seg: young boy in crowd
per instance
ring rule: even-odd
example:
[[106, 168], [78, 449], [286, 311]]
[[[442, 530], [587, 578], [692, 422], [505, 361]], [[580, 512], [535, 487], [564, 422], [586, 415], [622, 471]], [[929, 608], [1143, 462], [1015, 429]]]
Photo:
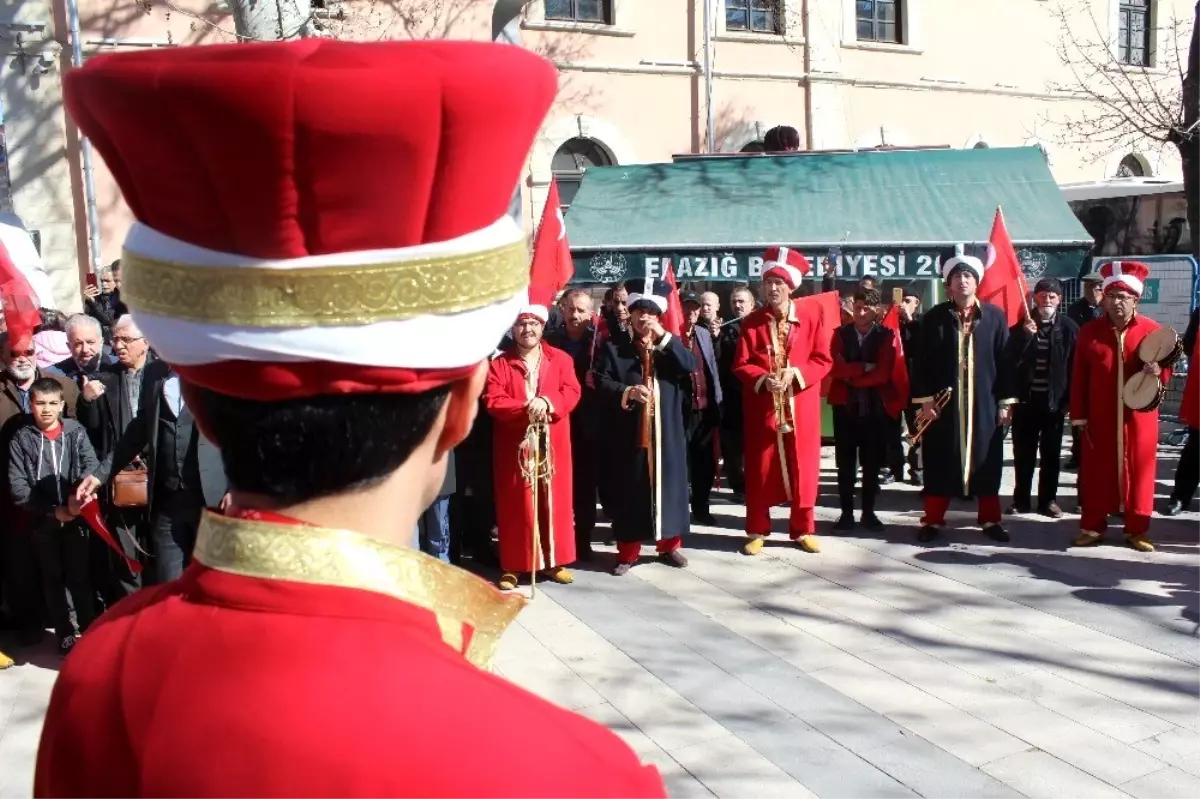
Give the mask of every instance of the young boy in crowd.
[[[74, 498], [75, 486], [85, 477], [96, 473], [99, 463], [84, 428], [74, 420], [62, 418], [64, 399], [61, 385], [54, 379], [40, 378], [30, 385], [30, 420], [12, 437], [9, 453], [9, 483], [14, 503], [30, 512], [33, 518], [30, 532], [40, 574], [46, 608], [50, 611], [62, 654], [70, 650], [76, 639], [65, 592], [70, 590], [79, 633], [83, 633], [95, 617], [93, 593], [88, 569], [89, 559], [88, 530], [77, 518], [79, 508]], [[28, 598], [23, 621], [32, 627], [39, 627], [37, 602]]]

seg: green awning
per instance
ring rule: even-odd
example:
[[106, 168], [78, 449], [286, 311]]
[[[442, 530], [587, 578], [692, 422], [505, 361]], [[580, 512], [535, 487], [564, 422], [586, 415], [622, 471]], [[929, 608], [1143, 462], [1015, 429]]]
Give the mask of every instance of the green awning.
[[824, 257], [831, 247], [841, 247], [840, 275], [849, 279], [870, 273], [883, 278], [936, 278], [939, 259], [956, 244], [987, 241], [997, 206], [1001, 206], [1024, 268], [1031, 279], [1042, 276], [1077, 277], [1092, 240], [1065, 202], [1039, 148], [903, 150], [829, 154], [698, 158], [669, 163], [589, 168], [565, 218], [579, 282], [606, 282], [658, 274], [671, 262], [680, 280], [755, 280], [764, 248], [775, 244], [800, 248], [812, 260]]

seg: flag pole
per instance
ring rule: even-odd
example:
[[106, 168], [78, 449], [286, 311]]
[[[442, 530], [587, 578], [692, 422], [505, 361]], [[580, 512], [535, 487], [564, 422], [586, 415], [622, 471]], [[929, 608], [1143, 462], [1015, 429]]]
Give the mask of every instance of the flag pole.
[[[1022, 307], [1026, 321], [1033, 320], [1034, 318], [1030, 303], [1032, 299], [1031, 292], [1027, 290], [1023, 292], [1022, 303]], [[1011, 231], [1008, 230], [1007, 223], [1002, 210], [1002, 205], [997, 204], [997, 214], [1008, 235], [1010, 243], [1012, 239]], [[1024, 273], [1018, 258], [1017, 266], [1021, 274], [1022, 281], [1024, 284]], [[1027, 282], [1024, 286], [1028, 289]], [[1015, 254], [1015, 245], [1013, 245], [1014, 252]]]

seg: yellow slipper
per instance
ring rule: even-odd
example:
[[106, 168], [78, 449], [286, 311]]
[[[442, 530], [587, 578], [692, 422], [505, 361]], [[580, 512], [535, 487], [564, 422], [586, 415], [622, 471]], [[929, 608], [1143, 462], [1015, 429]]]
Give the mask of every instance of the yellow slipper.
[[13, 659], [2, 652], [0, 652], [0, 670], [6, 669], [14, 665]]
[[752, 556], [759, 554], [763, 548], [765, 539], [760, 537], [754, 537], [747, 542], [742, 549], [743, 553], [747, 555]]
[[1079, 536], [1072, 541], [1072, 545], [1079, 547], [1093, 546], [1101, 543], [1103, 536], [1101, 533], [1089, 531], [1082, 531]]
[[822, 550], [816, 535], [806, 534], [801, 536], [796, 540], [798, 545], [803, 551], [814, 554], [818, 553]]
[[570, 571], [563, 567], [557, 567], [544, 572], [544, 578], [550, 581], [561, 584], [571, 584], [574, 580], [573, 576]]
[[1130, 547], [1140, 552], [1154, 552], [1155, 548], [1154, 544], [1148, 540], [1145, 536], [1141, 535], [1127, 537], [1127, 542]]
[[518, 586], [518, 578], [516, 574], [509, 572], [505, 572], [498, 582], [498, 587], [503, 591], [512, 591]]

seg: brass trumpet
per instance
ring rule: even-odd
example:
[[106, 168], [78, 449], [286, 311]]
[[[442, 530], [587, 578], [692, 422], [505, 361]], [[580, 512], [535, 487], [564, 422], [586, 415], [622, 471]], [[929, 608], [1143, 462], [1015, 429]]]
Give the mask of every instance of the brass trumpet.
[[[774, 352], [772, 378], [782, 381], [787, 379], [788, 361], [786, 339], [787, 318], [781, 318], [773, 328]], [[789, 381], [784, 392], [772, 394], [774, 406], [776, 428], [777, 432], [784, 434], [794, 432], [794, 420], [792, 416], [791, 400], [793, 389]]]
[[[925, 418], [918, 419], [914, 433], [905, 436], [907, 443], [911, 446], [917, 445], [928, 428], [937, 419]], [[952, 389], [946, 388], [938, 392], [933, 399], [933, 407], [940, 412], [950, 401], [952, 394]]]

